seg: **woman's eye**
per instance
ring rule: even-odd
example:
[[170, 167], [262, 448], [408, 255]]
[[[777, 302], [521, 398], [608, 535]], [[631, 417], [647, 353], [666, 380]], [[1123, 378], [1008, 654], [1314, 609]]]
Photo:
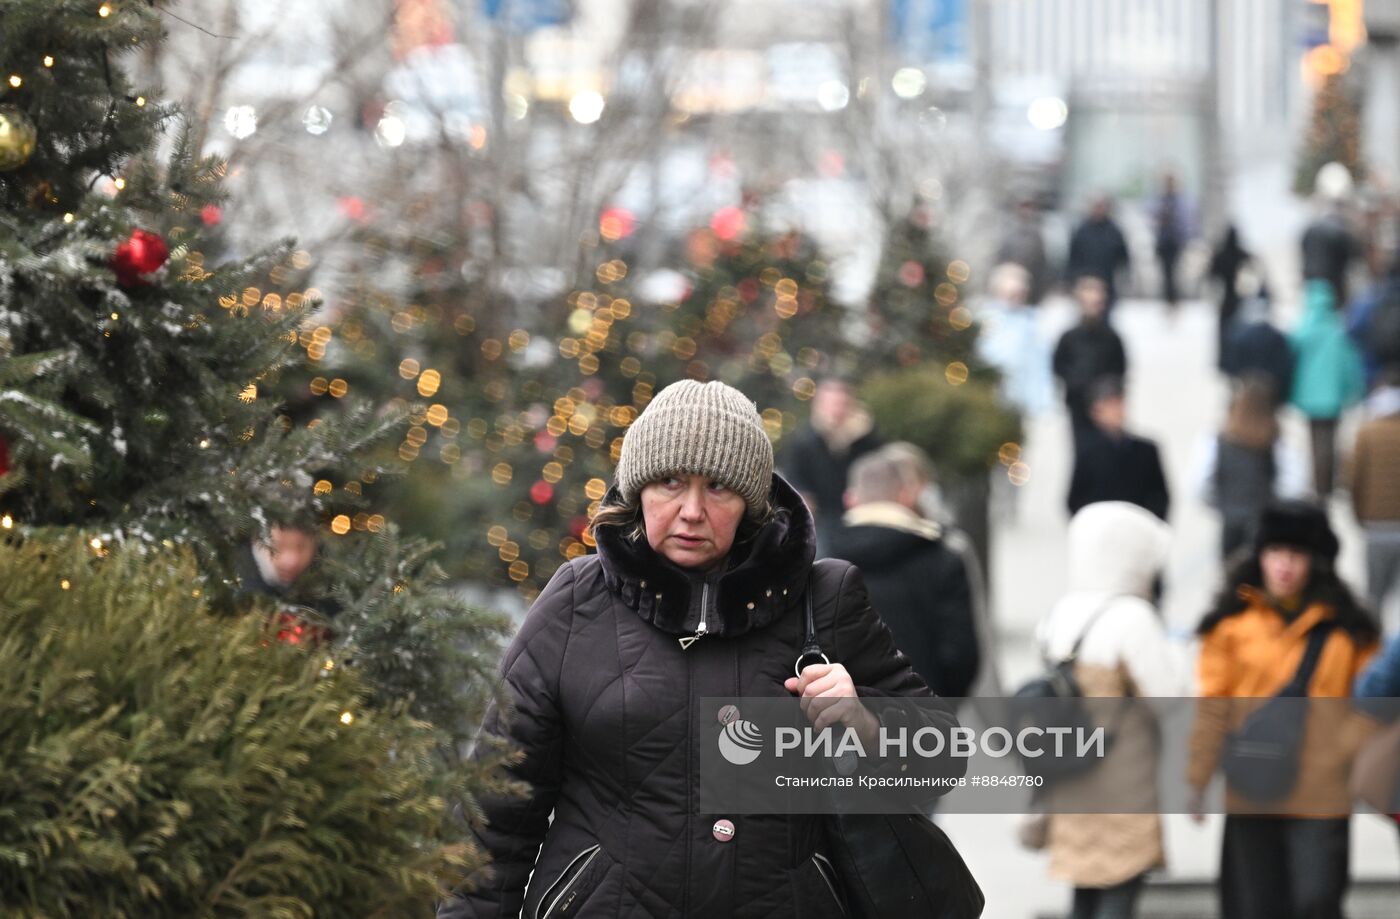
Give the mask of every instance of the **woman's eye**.
[[718, 494], [727, 493], [730, 489], [726, 485], [716, 482], [712, 482], [709, 486], [710, 491]]

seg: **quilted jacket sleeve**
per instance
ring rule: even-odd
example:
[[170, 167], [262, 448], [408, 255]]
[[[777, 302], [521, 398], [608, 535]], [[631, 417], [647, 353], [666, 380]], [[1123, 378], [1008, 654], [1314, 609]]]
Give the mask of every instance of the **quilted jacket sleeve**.
[[[872, 608], [862, 574], [854, 565], [847, 565], [841, 577], [834, 627], [834, 661], [842, 662], [850, 674], [861, 699], [908, 697], [924, 700], [917, 706], [882, 706], [879, 715], [883, 727], [894, 732], [903, 727], [910, 734], [924, 727], [934, 727], [948, 737], [959, 722], [951, 706], [939, 702], [913, 668], [905, 655], [899, 651], [888, 628]], [[941, 757], [936, 774], [951, 777], [964, 775], [967, 764], [966, 758]]]
[[501, 712], [494, 703], [487, 709], [481, 734], [503, 738], [523, 754], [523, 759], [509, 770], [511, 777], [529, 783], [533, 791], [526, 797], [491, 797], [480, 801], [487, 819], [486, 825], [472, 830], [477, 846], [491, 857], [492, 865], [437, 908], [437, 919], [485, 919], [489, 917], [517, 917], [521, 913], [526, 885], [548, 828], [548, 821], [558, 795], [562, 771], [563, 730], [559, 704], [559, 680], [571, 623], [575, 574], [571, 564], [561, 567], [532, 606], [502, 662], [500, 674], [511, 700], [511, 711]]

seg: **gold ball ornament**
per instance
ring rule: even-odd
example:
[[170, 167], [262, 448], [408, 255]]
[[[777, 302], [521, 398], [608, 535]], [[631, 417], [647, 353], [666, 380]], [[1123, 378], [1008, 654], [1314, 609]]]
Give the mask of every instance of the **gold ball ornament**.
[[37, 129], [34, 123], [24, 111], [13, 105], [0, 105], [0, 171], [6, 171], [18, 168], [26, 163], [33, 153], [37, 142]]

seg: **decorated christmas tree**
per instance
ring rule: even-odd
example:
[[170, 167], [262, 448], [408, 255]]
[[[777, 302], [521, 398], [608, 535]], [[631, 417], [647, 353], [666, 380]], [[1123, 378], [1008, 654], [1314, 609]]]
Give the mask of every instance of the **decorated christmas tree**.
[[352, 529], [378, 528], [386, 515], [444, 547], [441, 556], [454, 576], [485, 577], [497, 567], [470, 550], [481, 545], [462, 523], [480, 509], [483, 495], [494, 499], [494, 487], [481, 476], [481, 458], [463, 445], [485, 424], [494, 424], [507, 402], [529, 333], [509, 326], [510, 311], [473, 278], [468, 243], [452, 232], [452, 216], [435, 196], [405, 203], [405, 220], [368, 221], [355, 230], [354, 243], [375, 257], [354, 260], [349, 270], [335, 281], [340, 292], [320, 341], [305, 342], [306, 364], [282, 378], [277, 389], [298, 421], [344, 416], [347, 405], [362, 400], [403, 421], [376, 451], [380, 461], [407, 469], [409, 474], [386, 477], [364, 487], [369, 512], [352, 517]]
[[587, 522], [610, 485], [625, 431], [658, 390], [679, 379], [722, 380], [753, 397], [774, 441], [797, 425], [799, 407], [814, 394], [816, 379], [841, 359], [843, 310], [829, 297], [826, 266], [811, 243], [795, 231], [769, 235], [754, 226], [758, 215], [733, 208], [717, 212], [709, 224], [686, 235], [678, 267], [647, 278], [634, 278], [625, 260], [601, 256], [591, 283], [574, 290], [546, 316], [558, 359], [532, 369], [526, 383], [541, 395], [521, 399], [511, 425], [482, 437], [490, 478], [506, 498], [509, 513], [489, 519], [480, 532], [510, 578], [530, 597], [564, 560], [583, 554], [593, 545]]
[[1345, 166], [1354, 178], [1360, 180], [1364, 175], [1364, 165], [1361, 155], [1361, 115], [1358, 91], [1342, 74], [1328, 76], [1316, 92], [1309, 124], [1299, 153], [1293, 191], [1302, 196], [1312, 195], [1318, 171], [1327, 163], [1338, 162]]
[[450, 232], [431, 232], [436, 223], [426, 211], [400, 231], [367, 225], [361, 236], [382, 256], [371, 271], [353, 273], [324, 348], [301, 377], [284, 377], [284, 386], [309, 417], [340, 414], [346, 392], [367, 395], [379, 405], [408, 414], [409, 425], [389, 451], [413, 470], [409, 476], [375, 486], [373, 497], [416, 531], [446, 544], [453, 573], [517, 588], [527, 598], [534, 596], [562, 562], [589, 550], [589, 515], [610, 484], [622, 435], [656, 391], [679, 378], [723, 379], [754, 397], [775, 440], [798, 423], [798, 408], [814, 391], [814, 380], [839, 360], [844, 312], [827, 295], [827, 267], [809, 240], [796, 233], [767, 234], [756, 228], [758, 214], [728, 207], [677, 242], [667, 269], [640, 277], [628, 265], [628, 228], [607, 210], [600, 217], [600, 242], [585, 279], [565, 296], [534, 304], [502, 292], [490, 294]]
[[870, 370], [915, 366], [929, 360], [941, 364], [955, 376], [988, 370], [975, 358], [976, 325], [964, 299], [972, 269], [966, 261], [949, 257], [934, 227], [931, 206], [920, 203], [904, 217], [890, 221], [869, 305], [870, 340], [862, 358]]
[[[9, 830], [24, 799], [22, 837], [0, 838], [0, 913], [26, 915], [191, 915], [204, 910], [296, 915], [356, 913], [414, 890], [419, 903], [433, 872], [451, 853], [440, 793], [469, 801], [488, 777], [462, 771], [454, 752], [480, 717], [499, 649], [500, 619], [471, 610], [441, 587], [441, 573], [424, 545], [404, 538], [364, 503], [366, 490], [392, 470], [376, 458], [376, 445], [401, 433], [406, 420], [365, 406], [307, 423], [270, 394], [333, 334], [314, 312], [315, 295], [297, 287], [299, 254], [285, 242], [246, 262], [221, 262], [206, 254], [225, 165], [202, 156], [153, 88], [129, 85], [122, 58], [160, 39], [162, 5], [74, 0], [16, 0], [6, 4], [0, 38], [0, 280], [0, 527], [7, 610], [24, 613], [7, 654], [52, 653], [41, 668], [6, 665], [12, 707], [0, 731], [23, 756], [61, 756], [71, 745], [96, 744], [108, 797], [102, 806], [72, 808], [97, 773], [55, 768], [43, 795], [25, 787], [0, 789], [0, 822]], [[290, 627], [254, 642], [280, 601], [250, 595], [238, 562], [276, 526], [302, 527], [321, 541], [320, 560], [306, 577], [337, 615], [311, 632], [322, 639], [277, 648]], [[181, 758], [214, 762], [259, 739], [295, 732], [246, 765], [263, 779], [184, 791], [172, 780]], [[169, 861], [150, 840], [182, 838], [185, 825], [211, 848], [265, 861], [247, 880], [221, 874], [219, 854]], [[321, 708], [352, 704], [368, 735], [331, 756], [322, 749], [346, 723], [322, 723]], [[42, 900], [29, 845], [49, 853], [60, 837], [77, 887], [53, 874]], [[301, 694], [316, 676], [343, 682], [337, 693], [278, 708], [234, 699], [235, 689], [268, 698]], [[142, 761], [165, 730], [179, 734], [168, 773], [146, 771]], [[344, 839], [316, 829], [316, 814], [331, 800], [363, 812], [343, 819]], [[104, 629], [51, 647], [45, 636], [90, 618]], [[193, 633], [210, 643], [208, 666], [169, 652], [187, 646]], [[66, 721], [31, 703], [52, 690]], [[357, 796], [400, 803], [395, 806], [361, 808]], [[269, 841], [270, 818], [286, 828]]]
[[989, 474], [1002, 465], [1015, 484], [1021, 484], [1018, 445], [1022, 431], [1019, 415], [998, 396], [999, 374], [976, 353], [978, 327], [965, 298], [973, 277], [968, 261], [950, 257], [935, 225], [931, 204], [919, 202], [906, 216], [888, 221], [883, 253], [869, 305], [870, 340], [863, 354], [861, 392], [884, 436], [917, 444], [929, 457], [957, 524], [968, 533], [979, 559], [990, 559]]

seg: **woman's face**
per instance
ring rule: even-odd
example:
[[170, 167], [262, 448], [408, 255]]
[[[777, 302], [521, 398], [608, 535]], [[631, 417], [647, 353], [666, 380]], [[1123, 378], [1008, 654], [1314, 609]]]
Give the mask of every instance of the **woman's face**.
[[707, 477], [692, 475], [680, 475], [647, 484], [641, 491], [641, 502], [647, 539], [652, 549], [682, 568], [708, 570], [722, 563], [732, 547], [739, 524], [747, 508], [744, 499], [727, 487]]
[[1299, 596], [1307, 587], [1311, 574], [1312, 562], [1309, 554], [1296, 548], [1284, 546], [1267, 546], [1261, 551], [1260, 559], [1265, 591], [1274, 598], [1291, 598]]

